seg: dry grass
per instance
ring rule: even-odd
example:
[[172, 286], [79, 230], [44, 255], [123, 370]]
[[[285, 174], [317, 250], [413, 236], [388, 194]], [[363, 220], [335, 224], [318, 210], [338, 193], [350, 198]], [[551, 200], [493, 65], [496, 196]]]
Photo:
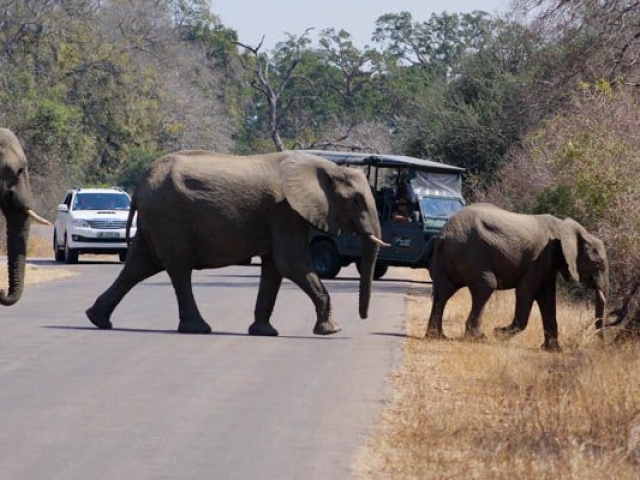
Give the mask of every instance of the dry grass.
[[[52, 258], [53, 253], [51, 243], [49, 240], [40, 236], [30, 235], [27, 251], [27, 264], [25, 272], [25, 284], [28, 285], [45, 282], [74, 275], [76, 273], [57, 266], [42, 268], [29, 263], [29, 258]], [[7, 289], [7, 282], [6, 267], [0, 266], [0, 289]], [[1, 255], [6, 255], [5, 249], [0, 249]]]
[[36, 235], [31, 234], [29, 240], [27, 251], [27, 257], [40, 258], [52, 258], [53, 254], [52, 242], [51, 239]]
[[[396, 388], [395, 397], [386, 410], [383, 420], [359, 461], [361, 477], [369, 479], [442, 479], [446, 478], [483, 479], [598, 479], [602, 478], [637, 479], [640, 473], [640, 350], [634, 345], [608, 347], [584, 332], [593, 319], [591, 305], [571, 305], [565, 301], [558, 304], [558, 317], [563, 353], [551, 354], [537, 349], [543, 340], [540, 318], [535, 310], [525, 332], [505, 344], [491, 340], [481, 344], [455, 340], [462, 332], [470, 302], [467, 290], [461, 291], [449, 304], [445, 313], [445, 331], [452, 341], [429, 341], [422, 338], [430, 301], [423, 286], [409, 296], [405, 365], [392, 379]], [[485, 333], [510, 322], [513, 308], [513, 292], [502, 292], [492, 299], [484, 315]]]

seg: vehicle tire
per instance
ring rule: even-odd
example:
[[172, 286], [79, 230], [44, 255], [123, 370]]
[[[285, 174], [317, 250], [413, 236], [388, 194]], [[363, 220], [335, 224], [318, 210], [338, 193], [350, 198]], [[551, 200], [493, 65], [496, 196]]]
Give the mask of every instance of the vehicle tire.
[[54, 258], [56, 262], [63, 262], [65, 259], [65, 253], [63, 249], [62, 250], [58, 244], [56, 232], [54, 230], [53, 240], [53, 244]]
[[65, 238], [64, 248], [64, 252], [65, 262], [68, 264], [76, 264], [78, 261], [78, 254], [77, 250], [68, 247], [68, 243], [66, 237]]
[[120, 262], [125, 262], [126, 260], [127, 254], [127, 250], [123, 251], [121, 251], [118, 253]]
[[[376, 261], [376, 265], [374, 269], [374, 272], [373, 276], [374, 280], [377, 280], [381, 278], [385, 275], [388, 270], [389, 266], [387, 264], [383, 264]], [[361, 273], [360, 270], [360, 261], [356, 262], [356, 267], [359, 273]]]
[[310, 248], [313, 268], [319, 277], [326, 279], [336, 278], [341, 269], [341, 262], [336, 248], [332, 241], [328, 240], [319, 240], [312, 244]]

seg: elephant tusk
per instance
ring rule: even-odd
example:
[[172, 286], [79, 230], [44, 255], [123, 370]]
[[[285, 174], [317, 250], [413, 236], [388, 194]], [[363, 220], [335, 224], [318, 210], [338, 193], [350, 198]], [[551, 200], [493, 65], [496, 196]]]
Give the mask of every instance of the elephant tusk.
[[372, 242], [382, 247], [390, 247], [391, 245], [385, 242], [374, 235], [372, 234], [371, 233], [368, 237]]
[[599, 299], [604, 303], [606, 303], [606, 298], [603, 291], [599, 289], [598, 288], [597, 292]]
[[27, 209], [26, 214], [31, 218], [38, 223], [45, 225], [51, 226], [53, 224], [52, 223], [40, 216], [32, 210], [31, 209]]

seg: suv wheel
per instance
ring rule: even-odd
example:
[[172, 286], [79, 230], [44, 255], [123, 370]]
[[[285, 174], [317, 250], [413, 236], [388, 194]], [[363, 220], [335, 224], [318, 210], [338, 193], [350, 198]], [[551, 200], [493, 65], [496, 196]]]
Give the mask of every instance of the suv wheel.
[[127, 256], [127, 252], [126, 250], [124, 251], [120, 251], [119, 254], [119, 258], [120, 262], [125, 262]]
[[53, 245], [54, 257], [56, 262], [61, 262], [65, 260], [65, 253], [63, 249], [59, 246], [56, 233], [54, 230], [53, 241]]
[[[382, 263], [376, 262], [376, 264], [374, 270], [373, 277], [376, 281], [377, 280], [381, 278], [385, 275], [388, 270], [388, 265]], [[360, 266], [360, 261], [356, 262], [356, 267], [359, 273], [361, 273]]]
[[341, 269], [340, 259], [335, 245], [329, 240], [320, 240], [312, 244], [310, 248], [313, 268], [319, 277], [327, 279], [335, 278], [337, 276]]
[[74, 264], [78, 262], [78, 254], [77, 250], [69, 248], [67, 240], [65, 236], [64, 251], [65, 260], [67, 264]]

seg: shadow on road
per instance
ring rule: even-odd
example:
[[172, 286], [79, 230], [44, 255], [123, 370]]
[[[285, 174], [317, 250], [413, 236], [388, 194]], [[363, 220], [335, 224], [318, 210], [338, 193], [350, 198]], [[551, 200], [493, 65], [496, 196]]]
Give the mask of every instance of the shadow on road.
[[42, 258], [28, 258], [26, 263], [41, 266], [52, 266], [69, 267], [75, 265], [124, 265], [123, 263], [117, 260], [80, 260], [75, 264], [68, 264], [64, 262], [58, 262], [52, 259]]
[[276, 337], [268, 337], [252, 336], [247, 333], [220, 331], [214, 331], [209, 334], [192, 334], [180, 332], [176, 330], [149, 329], [137, 328], [115, 327], [111, 329], [101, 329], [91, 326], [75, 326], [53, 325], [47, 325], [40, 328], [56, 330], [81, 331], [112, 332], [139, 333], [165, 334], [185, 336], [227, 336], [242, 337], [284, 339], [290, 339], [322, 341], [350, 340], [354, 337], [347, 336], [335, 337], [337, 336], [297, 335], [285, 335], [281, 334]]
[[368, 335], [379, 336], [395, 337], [402, 338], [411, 338], [407, 334], [398, 332], [372, 332]]

